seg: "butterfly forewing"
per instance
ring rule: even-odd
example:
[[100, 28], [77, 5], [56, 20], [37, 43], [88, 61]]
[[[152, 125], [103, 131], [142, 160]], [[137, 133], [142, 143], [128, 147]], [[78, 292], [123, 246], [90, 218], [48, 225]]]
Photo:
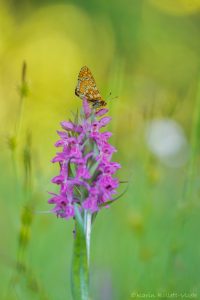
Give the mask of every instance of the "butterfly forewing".
[[81, 68], [81, 69], [78, 76], [78, 81], [77, 86], [75, 90], [75, 94], [82, 99], [85, 98], [94, 105], [92, 106], [98, 108], [99, 107], [104, 106], [107, 104], [106, 103], [102, 98], [96, 86], [96, 83], [92, 74], [88, 67], [85, 66]]

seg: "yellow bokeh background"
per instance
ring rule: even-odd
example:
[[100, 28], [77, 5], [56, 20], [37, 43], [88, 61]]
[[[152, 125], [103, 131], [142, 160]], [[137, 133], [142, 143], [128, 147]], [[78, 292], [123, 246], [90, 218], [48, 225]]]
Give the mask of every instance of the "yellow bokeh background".
[[153, 5], [162, 11], [169, 14], [176, 15], [189, 15], [194, 13], [198, 13], [198, 12], [200, 9], [200, 4], [198, 0], [155, 0], [149, 0], [152, 5]]
[[[81, 101], [74, 93], [78, 74], [82, 66], [86, 65], [91, 69], [102, 96], [106, 101], [112, 120], [108, 128], [113, 134], [111, 142], [117, 149], [113, 159], [123, 165], [117, 176], [125, 183], [120, 185], [119, 194], [128, 185], [127, 192], [108, 209], [104, 209], [98, 214], [92, 234], [91, 249], [91, 300], [116, 300], [129, 299], [135, 293], [163, 293], [163, 297], [170, 293], [200, 293], [198, 268], [200, 270], [198, 231], [199, 225], [200, 104], [200, 2], [196, 0], [135, 0], [129, 1], [33, 0], [0, 0], [0, 144], [1, 148], [0, 165], [0, 209], [2, 213], [0, 220], [1, 245], [0, 254], [2, 264], [0, 288], [0, 299], [11, 300], [19, 299], [62, 300], [71, 300], [70, 285], [70, 272], [73, 238], [73, 220], [61, 220], [49, 214], [48, 191], [57, 192], [57, 188], [51, 182], [51, 178], [59, 173], [59, 166], [50, 162], [57, 150], [54, 145], [58, 137], [56, 131], [60, 129], [60, 122], [72, 118], [73, 112], [81, 109]], [[22, 257], [29, 268], [30, 274], [15, 267], [20, 250], [20, 234], [25, 236], [27, 244], [23, 249]], [[28, 96], [24, 98], [21, 105], [20, 92], [22, 65], [25, 60], [27, 66], [26, 79], [28, 87]], [[28, 208], [31, 212], [31, 220], [27, 231], [23, 227], [23, 213]]]

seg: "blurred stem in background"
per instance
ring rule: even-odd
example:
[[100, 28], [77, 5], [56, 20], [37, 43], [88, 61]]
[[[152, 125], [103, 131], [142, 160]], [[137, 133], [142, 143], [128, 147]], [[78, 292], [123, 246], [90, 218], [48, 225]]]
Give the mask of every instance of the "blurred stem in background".
[[184, 242], [182, 238], [181, 232], [184, 232], [186, 223], [191, 214], [191, 210], [195, 208], [195, 200], [196, 196], [195, 193], [196, 189], [195, 184], [196, 186], [197, 171], [199, 164], [199, 160], [198, 162], [199, 157], [200, 143], [200, 77], [198, 77], [195, 102], [193, 116], [193, 121], [191, 127], [191, 149], [190, 158], [187, 170], [187, 173], [185, 177], [185, 182], [183, 190], [183, 196], [181, 200], [179, 208], [176, 212], [172, 238], [171, 241], [171, 246], [168, 253], [168, 271], [166, 268], [166, 273], [175, 266], [176, 262], [177, 255], [183, 247]]
[[192, 134], [191, 135], [191, 149], [190, 160], [187, 173], [185, 186], [184, 190], [183, 201], [189, 203], [193, 198], [194, 200], [194, 194], [193, 194], [195, 186], [195, 178], [197, 174], [198, 161], [200, 146], [200, 76], [198, 76], [197, 88], [196, 95], [194, 110], [193, 115]]
[[26, 142], [23, 153], [24, 177], [24, 183], [23, 194], [24, 206], [22, 210], [21, 217], [21, 225], [19, 237], [18, 251], [17, 262], [17, 268], [23, 268], [23, 262], [25, 262], [25, 255], [26, 249], [28, 245], [30, 237], [30, 230], [33, 218], [33, 212], [32, 191], [31, 169], [31, 135], [27, 133]]
[[28, 85], [26, 80], [27, 66], [25, 61], [22, 66], [21, 79], [21, 83], [18, 88], [19, 96], [20, 96], [19, 109], [16, 122], [14, 136], [10, 140], [9, 144], [12, 155], [13, 170], [18, 194], [17, 195], [23, 205], [20, 220], [20, 226], [18, 238], [17, 256], [16, 261], [7, 292], [6, 299], [11, 299], [10, 296], [13, 295], [15, 300], [21, 298], [24, 292], [23, 283], [27, 289], [27, 291], [39, 295], [40, 299], [48, 299], [44, 291], [27, 262], [27, 253], [29, 242], [30, 242], [31, 228], [33, 221], [33, 213], [35, 205], [34, 200], [34, 195], [32, 177], [32, 137], [30, 132], [26, 132], [25, 142], [22, 150], [23, 164], [23, 184], [21, 184], [17, 168], [18, 163], [17, 158], [17, 150], [19, 150], [19, 141], [21, 137], [21, 131], [25, 99], [27, 98], [29, 91]]
[[15, 131], [16, 139], [18, 140], [21, 129], [22, 124], [22, 120], [24, 107], [25, 100], [28, 96], [29, 92], [28, 84], [26, 79], [27, 73], [27, 65], [25, 61], [24, 61], [22, 66], [21, 77], [21, 86], [20, 84], [18, 88], [20, 99], [19, 105], [18, 118], [16, 124]]
[[16, 155], [17, 149], [19, 145], [19, 140], [22, 124], [24, 106], [25, 100], [28, 96], [29, 92], [28, 85], [26, 78], [27, 72], [27, 65], [25, 61], [24, 61], [22, 65], [21, 76], [21, 83], [18, 87], [19, 101], [19, 108], [17, 114], [17, 118], [14, 131], [14, 134], [9, 137], [8, 144], [10, 151], [11, 149], [12, 161], [13, 169], [16, 185], [18, 188], [18, 179], [17, 160]]

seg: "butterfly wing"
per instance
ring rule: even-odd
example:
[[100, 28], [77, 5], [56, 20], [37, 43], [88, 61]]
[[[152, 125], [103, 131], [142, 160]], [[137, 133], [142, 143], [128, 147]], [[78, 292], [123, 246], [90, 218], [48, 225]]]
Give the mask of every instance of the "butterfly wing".
[[75, 90], [75, 94], [82, 99], [85, 98], [89, 101], [92, 102], [97, 103], [99, 102], [102, 106], [104, 102], [105, 103], [102, 99], [102, 98], [96, 86], [96, 83], [93, 76], [91, 72], [87, 66], [85, 66], [81, 68], [81, 69], [78, 76], [78, 81], [77, 86]]

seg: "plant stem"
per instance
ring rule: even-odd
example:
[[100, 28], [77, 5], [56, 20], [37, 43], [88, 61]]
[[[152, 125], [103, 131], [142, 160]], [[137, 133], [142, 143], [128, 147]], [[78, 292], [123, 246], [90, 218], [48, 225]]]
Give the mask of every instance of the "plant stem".
[[83, 218], [78, 209], [79, 208], [75, 208], [75, 232], [74, 245], [72, 261], [71, 285], [72, 295], [74, 300], [89, 300], [89, 264], [90, 246], [91, 224], [91, 214], [85, 210]]
[[89, 211], [85, 211], [85, 230], [86, 240], [87, 256], [88, 266], [89, 268], [90, 256], [90, 245], [91, 229], [91, 224], [92, 216], [90, 212]]

